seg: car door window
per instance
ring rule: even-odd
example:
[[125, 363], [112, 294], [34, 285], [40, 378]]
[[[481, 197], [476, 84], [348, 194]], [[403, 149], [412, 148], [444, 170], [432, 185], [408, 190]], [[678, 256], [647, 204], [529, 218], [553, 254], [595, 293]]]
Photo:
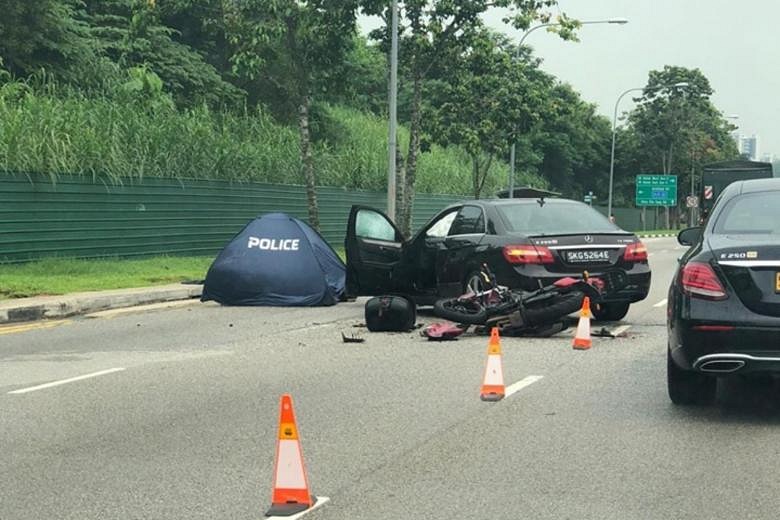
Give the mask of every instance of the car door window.
[[485, 227], [483, 211], [480, 207], [474, 206], [464, 206], [458, 213], [448, 234], [448, 236], [471, 234], [481, 234], [485, 233]]
[[446, 237], [456, 217], [457, 211], [452, 211], [442, 217], [430, 226], [426, 232], [426, 237], [437, 238], [442, 238]]
[[393, 242], [396, 240], [396, 233], [394, 228], [390, 222], [381, 214], [377, 212], [369, 210], [362, 209], [358, 211], [356, 218], [355, 231], [357, 237]]

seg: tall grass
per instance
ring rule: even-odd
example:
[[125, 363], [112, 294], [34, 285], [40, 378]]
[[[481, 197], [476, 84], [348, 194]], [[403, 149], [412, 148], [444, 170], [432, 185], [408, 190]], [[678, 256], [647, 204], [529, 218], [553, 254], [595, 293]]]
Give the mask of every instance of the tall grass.
[[298, 181], [297, 133], [293, 129], [278, 125], [263, 111], [243, 114], [212, 113], [205, 107], [179, 111], [159, 106], [154, 109], [107, 99], [62, 98], [28, 93], [16, 99], [0, 98], [0, 168], [6, 171], [85, 175], [104, 178], [117, 182], [124, 178], [163, 177], [253, 180], [273, 182]]
[[[320, 179], [326, 184], [341, 185], [353, 188], [381, 190], [386, 186], [387, 159], [387, 123], [384, 119], [340, 106], [331, 106], [327, 108], [328, 120], [333, 127], [328, 132], [335, 141], [327, 144], [329, 153], [322, 158]], [[472, 195], [471, 164], [468, 154], [456, 147], [445, 148], [433, 144], [430, 149], [420, 155], [416, 187], [417, 192]], [[506, 185], [509, 169], [504, 161], [495, 161], [482, 195], [492, 194]], [[539, 176], [521, 169], [517, 174], [517, 185], [532, 185], [542, 187], [547, 185]], [[409, 133], [406, 128], [400, 126], [398, 140], [405, 156], [408, 147]]]
[[[88, 98], [72, 94], [57, 93], [54, 89], [35, 91], [20, 83], [7, 83], [0, 88], [0, 172], [48, 173], [54, 180], [58, 174], [84, 175], [117, 183], [147, 177], [195, 178], [299, 184], [303, 183], [298, 152], [298, 133], [296, 128], [279, 124], [266, 112], [260, 109], [240, 113], [212, 111], [205, 107], [183, 110], [164, 104], [149, 105], [135, 101], [104, 97]], [[315, 143], [315, 159], [319, 184], [381, 190], [385, 184], [387, 161], [386, 144], [388, 127], [383, 119], [343, 107], [325, 106], [322, 137]], [[461, 149], [434, 147], [420, 156], [417, 191], [433, 193], [471, 194], [470, 162]], [[484, 193], [490, 193], [506, 181], [507, 167], [503, 162], [495, 165]], [[540, 178], [524, 173], [519, 183], [543, 184]], [[405, 145], [408, 141], [408, 132], [402, 128], [398, 140]]]

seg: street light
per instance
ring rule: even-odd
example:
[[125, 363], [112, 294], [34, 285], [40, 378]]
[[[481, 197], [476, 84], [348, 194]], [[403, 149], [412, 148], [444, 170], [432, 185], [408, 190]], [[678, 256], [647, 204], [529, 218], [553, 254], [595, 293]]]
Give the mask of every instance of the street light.
[[389, 91], [388, 166], [387, 179], [387, 216], [395, 222], [396, 212], [396, 160], [397, 146], [396, 142], [397, 138], [397, 88], [398, 50], [398, 0], [393, 0], [391, 8], [392, 12], [391, 17], [391, 41]]
[[[515, 166], [516, 148], [516, 144], [513, 139], [510, 151], [510, 159], [509, 194], [509, 198], [512, 199], [514, 191]], [[522, 36], [517, 46], [516, 58], [519, 58], [523, 43], [528, 35], [538, 29], [545, 27], [562, 25], [558, 22], [550, 22], [537, 25], [527, 30]], [[618, 17], [601, 20], [591, 20], [578, 22], [580, 25], [601, 24], [612, 24], [623, 25], [628, 23], [628, 19]]]
[[643, 87], [626, 89], [618, 98], [615, 104], [613, 117], [612, 132], [612, 140], [610, 166], [609, 186], [607, 216], [612, 216], [613, 189], [614, 167], [615, 146], [616, 136], [616, 126], [617, 112], [619, 103], [624, 96], [630, 92], [641, 91], [655, 90], [667, 88], [684, 88], [689, 86], [689, 83], [685, 82], [680, 82], [669, 85], [665, 85], [649, 88]]

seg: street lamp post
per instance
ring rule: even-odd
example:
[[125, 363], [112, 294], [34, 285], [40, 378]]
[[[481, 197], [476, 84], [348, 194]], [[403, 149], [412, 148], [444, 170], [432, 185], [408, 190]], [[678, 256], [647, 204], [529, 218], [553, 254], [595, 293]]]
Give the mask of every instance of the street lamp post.
[[[514, 138], [510, 150], [510, 169], [508, 190], [510, 199], [513, 199], [514, 189], [515, 169], [516, 145]], [[540, 24], [530, 28], [523, 34], [517, 46], [516, 58], [519, 58], [523, 43], [528, 35], [538, 29], [545, 27], [556, 26], [561, 24], [554, 22]], [[617, 24], [622, 25], [628, 23], [628, 20], [624, 18], [612, 18], [604, 20], [592, 20], [579, 22], [580, 25], [599, 24]]]
[[613, 116], [611, 153], [610, 166], [609, 185], [607, 215], [612, 216], [613, 190], [614, 168], [615, 147], [616, 139], [616, 123], [618, 107], [621, 100], [625, 95], [631, 92], [640, 91], [656, 90], [666, 88], [683, 88], [689, 85], [687, 82], [681, 82], [670, 85], [665, 85], [649, 88], [643, 87], [626, 89], [618, 98], [615, 104]]
[[389, 118], [388, 159], [387, 186], [387, 216], [395, 222], [396, 212], [396, 164], [397, 132], [397, 80], [398, 58], [398, 0], [392, 0], [391, 31], [391, 41], [389, 91]]

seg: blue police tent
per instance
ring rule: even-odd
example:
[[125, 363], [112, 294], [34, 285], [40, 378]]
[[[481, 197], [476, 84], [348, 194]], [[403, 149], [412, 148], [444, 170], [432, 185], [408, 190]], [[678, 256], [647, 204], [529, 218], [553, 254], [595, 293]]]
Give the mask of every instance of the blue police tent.
[[327, 242], [307, 224], [300, 220], [282, 213], [274, 213], [261, 216], [246, 225], [219, 254], [209, 269], [205, 280], [201, 301], [211, 300], [227, 305], [262, 306], [319, 306], [336, 304], [344, 294], [346, 269], [344, 264]]

